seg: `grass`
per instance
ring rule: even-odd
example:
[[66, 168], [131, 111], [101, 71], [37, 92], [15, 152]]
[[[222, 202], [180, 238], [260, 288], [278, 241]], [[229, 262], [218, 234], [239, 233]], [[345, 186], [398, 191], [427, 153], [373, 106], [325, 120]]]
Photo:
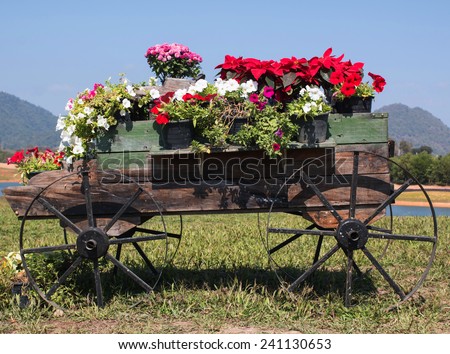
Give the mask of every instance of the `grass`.
[[[166, 269], [155, 291], [148, 295], [111, 279], [111, 288], [105, 295], [107, 299], [105, 308], [99, 309], [93, 304], [91, 295], [92, 281], [80, 283], [81, 288], [63, 288], [60, 299], [69, 309], [63, 314], [51, 307], [45, 306], [39, 298], [29, 291], [30, 304], [23, 309], [18, 306], [18, 298], [11, 295], [11, 271], [3, 267], [0, 274], [0, 333], [286, 333], [290, 332], [313, 333], [450, 333], [450, 264], [449, 249], [450, 221], [448, 217], [438, 217], [439, 235], [440, 239], [432, 269], [425, 282], [414, 296], [395, 310], [387, 311], [390, 306], [396, 303], [396, 297], [376, 271], [369, 272], [368, 276], [355, 280], [355, 306], [346, 309], [343, 304], [344, 273], [345, 257], [336, 254], [316, 273], [313, 279], [292, 293], [285, 290], [269, 265], [264, 246], [258, 231], [256, 214], [185, 216], [183, 239], [173, 263]], [[416, 278], [416, 271], [428, 260], [429, 250], [423, 243], [409, 242], [390, 246], [382, 263], [393, 277], [402, 284], [412, 284]], [[18, 239], [20, 224], [4, 199], [0, 197], [0, 257], [18, 249]], [[289, 273], [306, 266], [310, 263], [316, 245], [307, 240], [297, 249], [290, 249], [291, 245], [277, 259], [281, 269]], [[61, 231], [53, 221], [32, 221], [28, 226], [36, 244], [51, 243], [60, 237]], [[430, 233], [429, 220], [419, 217], [410, 217], [393, 220], [403, 233]], [[280, 225], [307, 226], [303, 219], [283, 214], [271, 219]], [[56, 264], [49, 259], [42, 263], [36, 263], [36, 272], [45, 279]], [[365, 257], [360, 257], [357, 264], [366, 269]], [[383, 246], [373, 244], [374, 254]], [[330, 246], [325, 242], [324, 249]]]
[[[413, 202], [426, 202], [426, 199], [424, 195], [421, 191], [410, 191], [400, 194], [397, 200]], [[450, 192], [446, 191], [428, 191], [427, 193], [433, 203], [450, 203]]]

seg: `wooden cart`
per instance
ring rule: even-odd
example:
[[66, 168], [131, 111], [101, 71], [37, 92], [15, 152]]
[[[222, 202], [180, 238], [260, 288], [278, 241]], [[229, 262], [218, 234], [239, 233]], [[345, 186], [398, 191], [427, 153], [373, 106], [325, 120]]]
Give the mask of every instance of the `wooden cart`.
[[[152, 121], [130, 121], [117, 125], [98, 145], [98, 159], [78, 165], [72, 172], [64, 170], [43, 173], [32, 178], [27, 186], [6, 188], [4, 193], [11, 207], [21, 221], [20, 251], [28, 280], [41, 297], [51, 304], [57, 306], [59, 290], [71, 282], [75, 291], [81, 279], [74, 275], [88, 271], [95, 278], [83, 276], [81, 281], [92, 282], [97, 305], [104, 306], [103, 286], [118, 270], [148, 292], [153, 290], [161, 275], [161, 269], [175, 253], [182, 235], [182, 216], [188, 214], [225, 213], [263, 213], [265, 244], [270, 261], [280, 278], [293, 291], [336, 254], [344, 254], [345, 303], [348, 307], [352, 302], [353, 277], [371, 271], [381, 276], [402, 302], [412, 296], [422, 284], [429, 271], [434, 258], [437, 241], [436, 220], [431, 202], [423, 187], [422, 192], [429, 205], [431, 227], [416, 234], [405, 234], [396, 227], [391, 206], [411, 183], [419, 184], [411, 175], [399, 189], [394, 190], [390, 182], [391, 146], [387, 136], [388, 114], [367, 114], [349, 115], [331, 114], [329, 118], [329, 133], [326, 142], [307, 145], [294, 142], [276, 159], [266, 157], [263, 151], [233, 146], [206, 154], [195, 154], [188, 150], [165, 150], [160, 147], [160, 138]], [[390, 242], [402, 242], [423, 260], [423, 270], [414, 269], [407, 282], [395, 278], [395, 264], [383, 264], [383, 257]], [[35, 219], [56, 220], [63, 229], [62, 236], [44, 244], [39, 236], [48, 231], [31, 227]], [[60, 271], [43, 276], [32, 271], [41, 256], [50, 257], [63, 254]], [[314, 248], [314, 257], [305, 257], [304, 247]], [[124, 250], [136, 252], [137, 258], [126, 255]], [[303, 226], [306, 219], [310, 226]]]

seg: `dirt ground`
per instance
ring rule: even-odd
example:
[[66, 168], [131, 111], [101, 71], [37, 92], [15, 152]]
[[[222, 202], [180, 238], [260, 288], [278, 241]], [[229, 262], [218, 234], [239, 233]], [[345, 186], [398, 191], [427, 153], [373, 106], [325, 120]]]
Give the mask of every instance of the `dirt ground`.
[[20, 177], [18, 173], [17, 169], [15, 165], [9, 165], [5, 163], [0, 163], [0, 182], [20, 182]]

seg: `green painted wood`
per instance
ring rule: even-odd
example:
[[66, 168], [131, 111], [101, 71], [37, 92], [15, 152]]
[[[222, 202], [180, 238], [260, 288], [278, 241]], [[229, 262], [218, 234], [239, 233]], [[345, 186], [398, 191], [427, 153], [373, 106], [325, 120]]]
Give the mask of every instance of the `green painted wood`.
[[97, 153], [97, 160], [99, 168], [106, 170], [114, 170], [129, 169], [144, 170], [148, 169], [149, 163], [149, 151], [120, 151], [116, 152]]
[[331, 137], [333, 138], [337, 145], [369, 143], [379, 143], [388, 141], [388, 113], [360, 113], [358, 114], [349, 115], [339, 114], [330, 114], [329, 119], [329, 132]]
[[149, 151], [153, 149], [160, 149], [160, 136], [157, 130], [158, 128], [157, 124], [154, 121], [149, 120], [145, 121], [129, 121], [124, 123], [120, 123], [116, 126], [108, 131], [106, 135], [101, 138], [96, 144], [98, 152], [103, 153], [130, 151]]
[[[145, 121], [131, 121], [119, 124], [111, 130], [97, 142], [98, 158], [101, 167], [105, 169], [147, 167], [149, 155], [171, 155], [175, 153], [191, 153], [190, 149], [178, 150], [166, 150], [161, 147], [159, 127], [153, 119]], [[339, 145], [386, 143], [388, 139], [388, 115], [384, 113], [361, 113], [352, 115], [336, 114], [329, 114], [329, 137], [326, 142], [310, 146], [294, 142], [290, 144], [289, 149], [320, 148], [333, 147]], [[222, 152], [235, 152], [243, 150], [255, 150], [247, 149], [237, 146], [230, 146]]]

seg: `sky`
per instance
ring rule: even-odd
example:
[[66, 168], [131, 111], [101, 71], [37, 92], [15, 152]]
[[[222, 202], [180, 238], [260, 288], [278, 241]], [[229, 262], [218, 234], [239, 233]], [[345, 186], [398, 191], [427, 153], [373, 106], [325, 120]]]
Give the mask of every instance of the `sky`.
[[279, 59], [292, 56], [309, 58], [321, 55], [330, 46], [336, 55], [344, 54], [346, 59], [365, 63], [365, 70], [384, 76], [387, 84], [384, 91], [375, 97], [374, 110], [394, 102], [425, 109], [450, 126], [450, 69], [445, 65], [450, 64], [450, 2], [446, 0], [380, 0], [372, 1], [320, 0], [289, 0], [285, 1], [251, 0], [202, 1], [190, 0], [133, 1], [99, 0], [58, 1], [32, 0], [10, 1], [2, 0], [0, 8], [0, 90], [16, 96], [48, 110], [56, 115], [65, 114], [64, 108], [68, 99], [97, 82], [102, 83], [109, 79], [116, 83], [121, 72], [133, 83], [139, 83], [153, 76], [144, 56], [148, 47], [162, 43], [182, 43], [203, 57], [202, 68], [208, 81], [214, 81], [217, 71], [213, 68], [223, 61], [226, 54], [263, 59]]

